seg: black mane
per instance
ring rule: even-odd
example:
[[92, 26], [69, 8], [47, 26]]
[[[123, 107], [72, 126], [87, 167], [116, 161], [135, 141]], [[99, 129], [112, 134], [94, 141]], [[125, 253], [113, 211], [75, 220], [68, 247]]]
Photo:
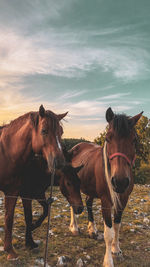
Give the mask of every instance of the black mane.
[[130, 119], [130, 117], [129, 117], [124, 114], [115, 114], [114, 118], [112, 122], [113, 129], [114, 129], [117, 134], [122, 137], [127, 137], [129, 135], [132, 128], [132, 121]]

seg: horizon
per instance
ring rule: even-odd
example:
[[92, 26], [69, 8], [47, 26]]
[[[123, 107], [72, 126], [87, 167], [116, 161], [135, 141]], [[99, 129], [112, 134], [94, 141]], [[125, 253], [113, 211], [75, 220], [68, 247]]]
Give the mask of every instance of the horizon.
[[69, 111], [63, 123], [64, 133], [63, 138], [83, 138], [92, 141], [106, 128], [105, 112], [109, 106], [116, 113], [124, 113], [131, 117], [143, 111], [143, 115], [150, 118], [150, 92], [149, 88], [150, 82], [150, 36], [149, 32], [150, 26], [149, 14], [150, 6], [150, 0], [129, 0], [125, 1], [101, 0], [93, 2], [89, 0], [68, 0], [56, 1], [46, 0], [42, 1], [38, 0], [13, 1], [1, 0], [0, 7], [0, 107], [0, 124], [6, 123], [29, 111], [38, 111], [40, 104], [44, 105], [45, 109], [49, 109], [57, 114]]

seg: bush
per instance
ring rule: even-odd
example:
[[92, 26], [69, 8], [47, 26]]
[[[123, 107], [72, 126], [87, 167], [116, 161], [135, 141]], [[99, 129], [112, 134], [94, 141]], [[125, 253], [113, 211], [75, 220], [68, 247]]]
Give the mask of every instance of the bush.
[[134, 178], [134, 182], [137, 184], [137, 183], [140, 184], [149, 184], [150, 182], [150, 165], [146, 165], [142, 166], [138, 169], [135, 170]]

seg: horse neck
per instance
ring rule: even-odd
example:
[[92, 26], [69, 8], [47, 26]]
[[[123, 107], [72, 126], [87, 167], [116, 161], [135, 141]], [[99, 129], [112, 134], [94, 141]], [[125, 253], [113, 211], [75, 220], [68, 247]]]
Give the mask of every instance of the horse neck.
[[16, 131], [15, 125], [10, 127], [6, 127], [4, 131], [2, 131], [1, 138], [1, 140], [5, 157], [12, 161], [17, 163], [18, 160], [21, 164], [21, 160], [24, 163], [31, 152], [32, 148], [31, 142], [32, 140], [32, 130], [31, 125], [29, 120], [25, 120], [27, 121], [22, 122], [19, 128], [18, 127]]

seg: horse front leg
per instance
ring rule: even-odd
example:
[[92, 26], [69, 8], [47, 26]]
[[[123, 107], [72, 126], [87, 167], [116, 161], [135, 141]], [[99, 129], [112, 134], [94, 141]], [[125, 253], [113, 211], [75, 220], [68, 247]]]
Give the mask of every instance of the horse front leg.
[[108, 202], [104, 201], [104, 204], [102, 201], [102, 211], [104, 222], [104, 237], [106, 248], [103, 264], [104, 267], [114, 267], [112, 255], [111, 249], [112, 243], [114, 236], [114, 230], [112, 226], [111, 209], [112, 208], [110, 204], [105, 204]]
[[113, 255], [118, 257], [118, 256], [122, 257], [122, 252], [119, 245], [119, 232], [121, 224], [122, 211], [120, 209], [119, 211], [115, 211], [114, 214], [114, 222], [113, 226], [114, 230], [114, 238], [112, 244], [112, 253]]
[[14, 211], [18, 195], [19, 194], [12, 194], [11, 192], [12, 197], [5, 195], [5, 231], [4, 246], [4, 250], [8, 252], [7, 260], [13, 260], [17, 259], [18, 256], [14, 250], [12, 244], [12, 231], [14, 215]]
[[32, 223], [32, 225], [31, 229], [32, 231], [39, 227], [47, 216], [48, 214], [48, 205], [46, 201], [46, 199], [44, 200], [38, 200], [39, 204], [43, 207], [43, 213], [35, 223]]
[[26, 225], [25, 242], [26, 247], [30, 248], [31, 249], [39, 247], [37, 246], [39, 245], [35, 243], [32, 236], [32, 200], [22, 198], [22, 203], [23, 203], [25, 219]]
[[74, 235], [78, 235], [79, 233], [79, 228], [78, 227], [76, 218], [73, 210], [72, 206], [70, 207], [71, 213], [71, 220], [70, 224], [69, 229], [72, 233]]
[[93, 211], [92, 213], [93, 198], [90, 198], [88, 195], [86, 198], [86, 203], [88, 214], [88, 232], [90, 237], [95, 239], [97, 236], [97, 230], [96, 226], [94, 222]]

